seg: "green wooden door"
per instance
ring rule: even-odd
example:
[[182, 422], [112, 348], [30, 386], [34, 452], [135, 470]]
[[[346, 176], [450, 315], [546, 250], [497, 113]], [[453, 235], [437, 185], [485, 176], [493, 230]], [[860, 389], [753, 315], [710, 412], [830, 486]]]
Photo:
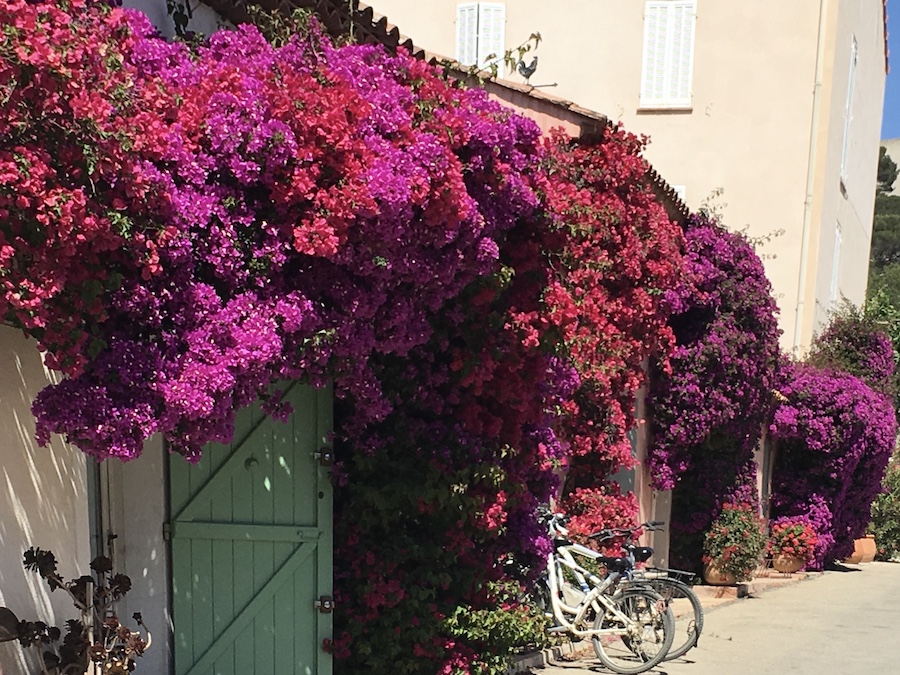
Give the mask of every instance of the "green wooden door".
[[325, 445], [331, 428], [331, 391], [296, 385], [286, 394], [295, 411], [286, 424], [264, 417], [257, 404], [238, 413], [232, 445], [210, 444], [197, 466], [172, 456], [169, 470], [171, 518], [167, 528], [171, 548], [175, 675], [331, 675], [331, 657], [321, 649], [323, 639], [332, 637], [332, 614], [319, 606], [332, 595], [332, 494], [327, 472], [318, 455]]

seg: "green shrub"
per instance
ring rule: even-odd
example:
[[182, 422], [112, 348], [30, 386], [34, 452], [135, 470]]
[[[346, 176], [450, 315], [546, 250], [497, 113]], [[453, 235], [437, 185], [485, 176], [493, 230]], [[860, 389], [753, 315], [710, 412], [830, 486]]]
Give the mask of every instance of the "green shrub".
[[883, 480], [884, 491], [873, 502], [871, 512], [871, 529], [875, 536], [877, 548], [876, 559], [881, 560], [889, 560], [900, 554], [900, 455], [895, 453]]

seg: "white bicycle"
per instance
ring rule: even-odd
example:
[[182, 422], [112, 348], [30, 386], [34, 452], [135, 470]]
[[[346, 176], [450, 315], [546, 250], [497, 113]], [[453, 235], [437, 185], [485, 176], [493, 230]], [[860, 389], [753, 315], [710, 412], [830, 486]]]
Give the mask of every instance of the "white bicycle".
[[660, 594], [647, 587], [618, 588], [618, 582], [634, 564], [626, 557], [606, 557], [584, 547], [609, 572], [603, 579], [576, 562], [570, 548], [578, 545], [568, 541], [562, 514], [553, 514], [548, 522], [555, 549], [548, 554], [546, 569], [536, 589], [538, 604], [544, 604], [544, 611], [556, 622], [549, 632], [568, 634], [577, 640], [590, 638], [598, 658], [605, 667], [623, 675], [630, 675], [645, 672], [664, 660], [673, 642], [675, 631], [673, 614]]

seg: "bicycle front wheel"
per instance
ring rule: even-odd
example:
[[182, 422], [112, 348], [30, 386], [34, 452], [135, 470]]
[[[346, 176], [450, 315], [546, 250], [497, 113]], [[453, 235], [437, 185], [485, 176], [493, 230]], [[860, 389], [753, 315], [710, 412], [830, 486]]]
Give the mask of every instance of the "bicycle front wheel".
[[609, 598], [614, 606], [607, 609], [595, 619], [594, 629], [603, 632], [593, 635], [592, 640], [596, 655], [606, 668], [623, 675], [631, 675], [647, 671], [663, 661], [672, 645], [675, 631], [673, 615], [662, 596], [647, 588], [629, 588]]

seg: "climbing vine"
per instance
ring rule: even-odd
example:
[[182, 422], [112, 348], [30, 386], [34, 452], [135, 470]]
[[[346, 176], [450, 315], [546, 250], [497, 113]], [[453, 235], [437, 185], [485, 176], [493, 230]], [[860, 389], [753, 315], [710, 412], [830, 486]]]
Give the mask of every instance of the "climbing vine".
[[0, 8], [0, 317], [36, 339], [48, 365], [66, 375], [33, 402], [40, 442], [57, 432], [97, 459], [136, 457], [149, 435], [162, 434], [171, 450], [196, 461], [208, 442], [231, 440], [235, 411], [261, 397], [268, 413], [282, 420], [291, 413], [278, 391], [280, 382], [335, 383], [336, 633], [323, 647], [333, 652], [347, 672], [498, 673], [528, 620], [516, 601], [548, 545], [533, 511], [561, 488], [591, 523], [600, 521], [609, 499], [633, 513], [633, 499], [603, 487], [608, 474], [632, 463], [627, 437], [643, 360], [655, 354], [663, 365], [672, 340], [664, 289], [681, 285], [681, 234], [648, 188], [641, 140], [615, 127], [581, 144], [558, 133], [542, 140], [536, 125], [408, 55], [368, 45], [334, 46], [311, 21], [308, 29], [274, 46], [250, 25], [217, 33], [202, 45], [164, 42], [139, 13], [76, 0], [48, 3], [13, 0]]
[[863, 535], [870, 520], [871, 505], [882, 490], [882, 482], [895, 445], [897, 424], [894, 412], [895, 354], [890, 338], [863, 311], [847, 308], [835, 316], [813, 343], [807, 363], [791, 364], [783, 390], [785, 398], [776, 411], [770, 427], [772, 435], [778, 442], [773, 482], [772, 514], [779, 516], [808, 516], [818, 536], [813, 565], [817, 570], [836, 559], [842, 559], [852, 552], [854, 539]]
[[648, 400], [653, 429], [649, 458], [655, 486], [661, 490], [674, 489], [672, 521], [672, 557], [677, 564], [688, 567], [700, 565], [703, 535], [725, 502], [757, 503], [754, 452], [772, 407], [772, 393], [780, 381], [777, 309], [760, 259], [743, 235], [729, 232], [712, 219], [694, 215], [685, 227], [687, 281], [667, 293], [666, 300], [674, 311], [670, 321], [677, 343], [668, 368], [656, 368]]

